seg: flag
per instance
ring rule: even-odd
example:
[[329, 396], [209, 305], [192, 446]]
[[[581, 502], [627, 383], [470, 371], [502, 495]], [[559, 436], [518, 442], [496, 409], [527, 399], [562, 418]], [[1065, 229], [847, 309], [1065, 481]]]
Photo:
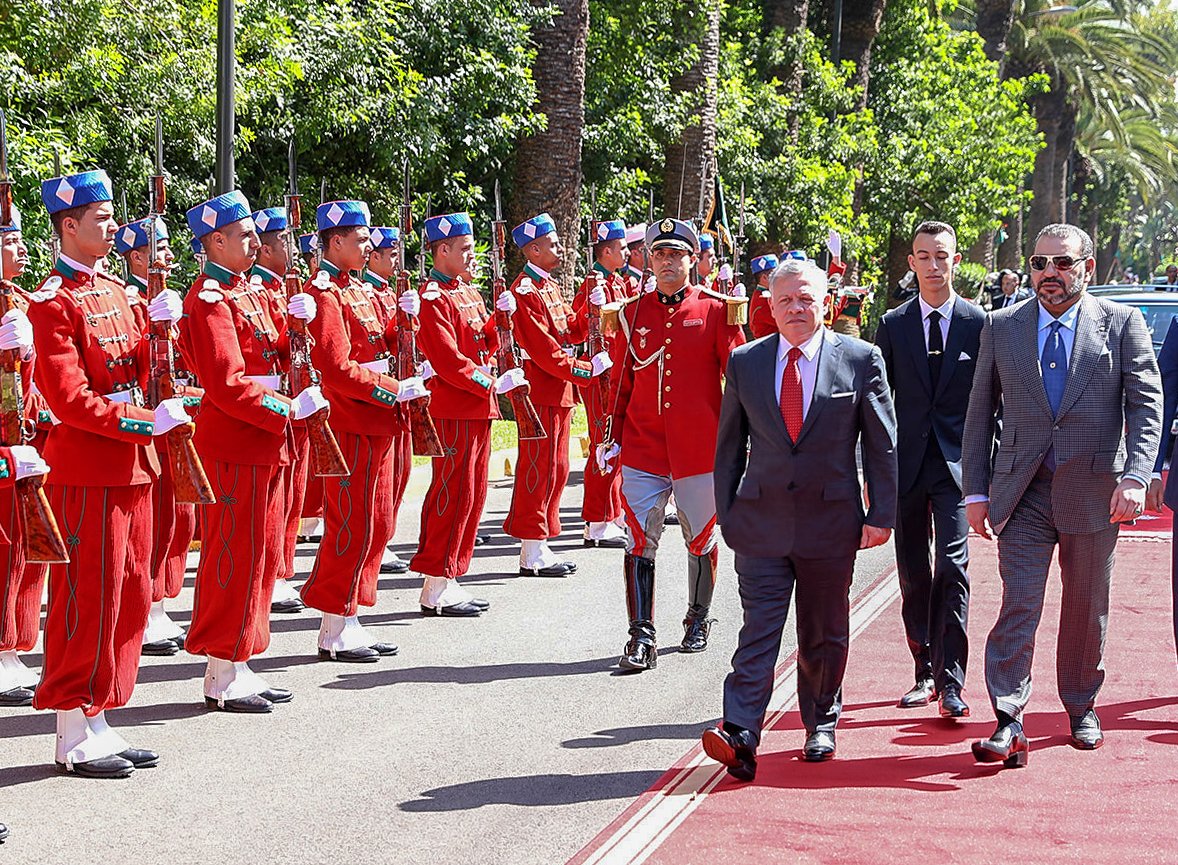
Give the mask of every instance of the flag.
[[709, 211], [704, 219], [703, 230], [715, 237], [719, 245], [723, 245], [727, 250], [728, 256], [732, 255], [734, 247], [732, 234], [728, 226], [728, 221], [720, 176], [718, 170], [714, 176], [714, 192]]

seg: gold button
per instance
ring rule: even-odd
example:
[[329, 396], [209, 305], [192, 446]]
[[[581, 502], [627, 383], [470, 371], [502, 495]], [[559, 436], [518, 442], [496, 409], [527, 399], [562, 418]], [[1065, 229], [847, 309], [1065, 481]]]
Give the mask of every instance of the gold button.
[[670, 408], [671, 406], [672, 405], [668, 402], [665, 402], [664, 405], [665, 408]]
[[669, 386], [667, 386], [664, 388], [665, 392], [669, 392], [671, 391], [671, 387]]
[[672, 341], [669, 337], [665, 339], [665, 344], [670, 345]]
[[[665, 359], [669, 360], [672, 357], [670, 353], [666, 352], [664, 354]], [[667, 340], [668, 344], [671, 340]]]
[[664, 373], [667, 377], [668, 376], [670, 375], [672, 371], [670, 370], [665, 370]]
[[665, 324], [667, 328], [671, 328], [673, 325], [673, 323], [669, 321]]

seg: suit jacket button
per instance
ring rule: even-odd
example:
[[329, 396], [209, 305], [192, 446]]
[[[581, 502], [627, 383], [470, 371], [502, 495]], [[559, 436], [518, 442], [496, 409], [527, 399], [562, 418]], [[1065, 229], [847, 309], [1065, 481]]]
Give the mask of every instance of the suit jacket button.
[[1053, 431], [1058, 431], [1060, 430], [1060, 426], [1057, 424], [1053, 426]]
[[796, 489], [796, 483], [792, 482], [790, 482], [787, 486], [787, 490], [792, 490]]

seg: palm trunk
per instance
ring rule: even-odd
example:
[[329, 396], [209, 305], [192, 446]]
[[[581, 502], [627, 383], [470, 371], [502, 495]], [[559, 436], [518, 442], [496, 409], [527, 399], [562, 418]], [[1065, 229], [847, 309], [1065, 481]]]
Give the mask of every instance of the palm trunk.
[[983, 40], [986, 56], [992, 61], [1000, 63], [1000, 68], [1004, 65], [1006, 57], [1006, 43], [1014, 20], [1015, 4], [1014, 0], [976, 0], [976, 30]]
[[781, 81], [780, 92], [791, 97], [788, 118], [789, 137], [791, 144], [797, 144], [800, 130], [800, 112], [804, 67], [802, 55], [802, 41], [806, 28], [809, 12], [809, 0], [763, 0], [763, 30], [766, 35], [777, 29], [781, 29], [785, 37], [785, 56], [782, 64], [769, 69], [769, 74]]
[[999, 246], [997, 258], [997, 267], [1001, 269], [1022, 270], [1023, 266], [1023, 208], [1022, 206], [1008, 219], [1006, 240]]
[[[1062, 83], [1056, 81], [1049, 91], [1033, 96], [1030, 101], [1039, 131], [1044, 137], [1045, 146], [1037, 153], [1032, 174], [1031, 187], [1034, 195], [1028, 216], [1027, 235], [1031, 239], [1045, 225], [1062, 221], [1064, 217], [1062, 191], [1059, 168], [1061, 161], [1058, 152], [1063, 127], [1065, 123], [1066, 101]], [[1066, 153], [1062, 159], [1066, 165]]]
[[[575, 250], [580, 233], [580, 202], [582, 183], [582, 157], [586, 48], [589, 20], [589, 0], [555, 0], [556, 14], [551, 25], [538, 27], [532, 34], [537, 50], [533, 73], [538, 93], [537, 112], [547, 117], [546, 130], [520, 142], [516, 155], [514, 185], [507, 206], [510, 227], [543, 211], [551, 213], [565, 246]], [[557, 274], [568, 296], [573, 292], [574, 255], [571, 251]]]
[[851, 83], [862, 88], [858, 107], [861, 111], [867, 106], [871, 53], [874, 42], [879, 33], [887, 0], [844, 0], [839, 51], [840, 59], [854, 62], [856, 71]]
[[994, 251], [994, 231], [986, 229], [964, 257], [968, 261], [982, 264], [989, 270]]

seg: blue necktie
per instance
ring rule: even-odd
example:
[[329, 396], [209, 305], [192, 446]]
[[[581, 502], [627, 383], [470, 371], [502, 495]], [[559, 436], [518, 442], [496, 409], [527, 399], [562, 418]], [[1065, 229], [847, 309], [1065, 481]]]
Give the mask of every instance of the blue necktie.
[[[1049, 332], [1041, 356], [1041, 370], [1043, 383], [1053, 415], [1057, 417], [1067, 382], [1068, 360], [1060, 330], [1061, 324], [1056, 321], [1051, 323]], [[1053, 446], [1045, 456], [1044, 463], [1049, 470], [1054, 471], [1056, 467]]]

